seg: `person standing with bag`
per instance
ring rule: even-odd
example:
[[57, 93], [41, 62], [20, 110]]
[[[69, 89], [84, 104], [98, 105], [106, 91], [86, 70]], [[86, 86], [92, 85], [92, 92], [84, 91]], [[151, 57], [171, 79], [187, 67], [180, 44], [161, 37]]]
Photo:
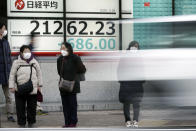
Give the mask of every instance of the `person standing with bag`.
[[80, 93], [80, 81], [82, 81], [78, 79], [77, 75], [81, 75], [85, 73], [86, 71], [86, 69], [83, 63], [82, 62], [80, 57], [74, 54], [73, 55], [73, 50], [72, 45], [66, 42], [61, 45], [61, 55], [57, 60], [57, 70], [60, 77], [59, 86], [59, 88], [61, 96], [62, 101], [63, 109], [65, 124], [63, 127], [63, 128], [70, 127], [76, 127], [77, 125], [78, 120], [77, 115], [77, 93]]
[[37, 97], [37, 93], [38, 89], [40, 92], [42, 85], [42, 78], [41, 71], [40, 67], [38, 63], [33, 57], [30, 50], [29, 46], [25, 45], [23, 45], [20, 49], [20, 54], [17, 60], [15, 60], [11, 69], [11, 71], [9, 81], [9, 87], [12, 93], [15, 93], [16, 108], [17, 118], [17, 122], [19, 126], [20, 127], [24, 128], [26, 124], [26, 112], [27, 110], [27, 115], [28, 127], [30, 128], [34, 127], [34, 125], [36, 122], [36, 113]]

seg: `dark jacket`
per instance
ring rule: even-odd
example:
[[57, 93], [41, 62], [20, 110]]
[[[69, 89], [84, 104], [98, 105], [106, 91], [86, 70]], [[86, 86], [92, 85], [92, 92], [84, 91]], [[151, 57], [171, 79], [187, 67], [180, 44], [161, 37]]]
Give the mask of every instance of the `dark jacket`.
[[119, 99], [119, 100], [121, 103], [125, 103], [129, 102], [127, 103], [141, 102], [143, 95], [143, 85], [144, 81], [121, 81], [120, 84]]
[[[61, 73], [61, 69], [63, 70], [62, 73], [63, 79], [72, 81], [75, 80], [75, 83], [72, 93], [80, 93], [80, 81], [76, 79], [76, 75], [78, 74], [85, 73], [86, 71], [86, 69], [83, 63], [82, 62], [80, 57], [74, 54], [72, 54], [70, 55], [65, 57], [61, 56], [57, 59], [57, 68], [59, 76], [59, 78]], [[63, 65], [63, 69], [61, 68], [62, 66], [62, 61], [64, 62]], [[61, 94], [63, 94], [62, 91]]]
[[[122, 103], [128, 103], [141, 102], [143, 95], [143, 85], [144, 81], [137, 81], [131, 80], [131, 79], [136, 77], [135, 74], [140, 75], [142, 75], [144, 72], [140, 69], [142, 68], [137, 68], [136, 69], [137, 65], [135, 62], [135, 58], [130, 59], [129, 57], [124, 57], [120, 59], [118, 69], [118, 78], [120, 82], [119, 100]], [[141, 67], [142, 61], [138, 61], [140, 62], [137, 62]], [[130, 55], [129, 53], [128, 56]], [[130, 79], [128, 79], [129, 77]]]
[[11, 56], [11, 52], [9, 44], [7, 40], [3, 38], [4, 39], [0, 39], [0, 84], [5, 85], [7, 85], [8, 84], [9, 76], [11, 68], [12, 63]]

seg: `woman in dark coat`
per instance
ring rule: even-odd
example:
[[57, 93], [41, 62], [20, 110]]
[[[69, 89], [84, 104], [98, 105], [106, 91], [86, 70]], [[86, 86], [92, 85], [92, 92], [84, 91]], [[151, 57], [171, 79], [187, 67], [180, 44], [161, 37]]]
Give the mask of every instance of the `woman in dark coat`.
[[[123, 108], [126, 125], [128, 127], [138, 127], [138, 121], [140, 109], [140, 103], [142, 99], [143, 95], [143, 88], [142, 83], [143, 85], [144, 81], [129, 81], [125, 80], [127, 81], [120, 81], [120, 82], [119, 101], [123, 104]], [[121, 75], [125, 75], [127, 73], [134, 73], [132, 72], [126, 72], [126, 68], [123, 67], [125, 67], [132, 68], [128, 66], [130, 62], [129, 59], [121, 59], [120, 62], [118, 72], [118, 77], [125, 77]], [[132, 41], [129, 45], [128, 49], [126, 50], [130, 50], [134, 52], [139, 49], [139, 43], [135, 41]], [[130, 104], [133, 104], [133, 110], [134, 116], [133, 115], [133, 120], [131, 123], [130, 110]], [[121, 79], [123, 78], [119, 78]]]
[[[62, 77], [64, 80], [75, 81], [74, 87], [72, 92], [65, 92], [61, 90], [60, 91], [62, 101], [64, 117], [65, 121], [65, 125], [62, 127], [76, 127], [77, 125], [78, 120], [77, 115], [77, 93], [80, 93], [80, 80], [76, 79], [78, 74], [82, 74], [86, 72], [86, 69], [79, 56], [73, 54], [73, 50], [71, 44], [67, 43], [63, 43], [61, 46], [61, 55], [57, 60], [57, 68], [59, 76], [63, 76]], [[63, 68], [62, 66], [63, 64]]]

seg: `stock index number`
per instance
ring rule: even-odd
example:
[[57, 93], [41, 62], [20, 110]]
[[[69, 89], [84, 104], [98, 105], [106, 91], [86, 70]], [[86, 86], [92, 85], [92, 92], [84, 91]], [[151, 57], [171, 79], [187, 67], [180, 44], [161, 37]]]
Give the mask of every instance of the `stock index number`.
[[[87, 27], [88, 27], [88, 23], [87, 21], [69, 21], [67, 25], [67, 33], [70, 35], [76, 35], [78, 32], [78, 35], [89, 35], [89, 34], [91, 35], [95, 33], [95, 35], [114, 35], [115, 33], [115, 26], [114, 22], [109, 21], [105, 23], [106, 22], [101, 21], [97, 21], [93, 24], [97, 25], [97, 26], [96, 30], [95, 28], [92, 28], [92, 30], [88, 30]], [[79, 24], [80, 27], [81, 25], [81, 29], [78, 29], [77, 25]], [[106, 26], [107, 24], [107, 28]], [[77, 23], [78, 22], [78, 24]]]

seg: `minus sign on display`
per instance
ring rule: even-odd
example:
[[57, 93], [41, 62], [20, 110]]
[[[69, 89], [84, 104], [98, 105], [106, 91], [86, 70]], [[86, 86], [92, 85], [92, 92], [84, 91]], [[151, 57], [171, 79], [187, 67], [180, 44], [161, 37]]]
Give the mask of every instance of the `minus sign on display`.
[[[63, 37], [63, 33], [62, 35], [36, 35], [36, 37]], [[25, 37], [23, 36], [30, 37], [30, 35], [29, 35], [10, 35], [13, 36], [19, 37], [21, 36]]]

